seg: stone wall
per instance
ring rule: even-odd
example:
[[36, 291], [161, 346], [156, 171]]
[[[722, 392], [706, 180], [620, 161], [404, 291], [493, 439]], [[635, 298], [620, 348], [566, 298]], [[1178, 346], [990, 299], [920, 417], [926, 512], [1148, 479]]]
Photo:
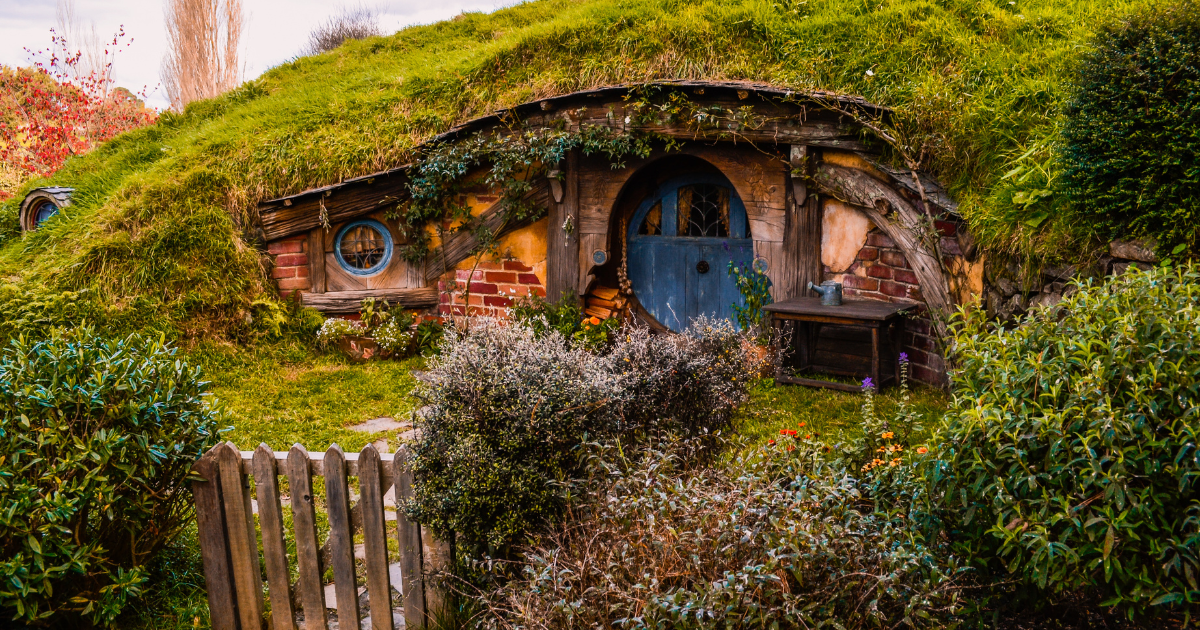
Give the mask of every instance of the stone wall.
[[446, 274], [438, 281], [439, 303], [438, 313], [442, 316], [463, 315], [486, 317], [506, 318], [510, 306], [515, 299], [531, 295], [546, 297], [544, 285], [532, 268], [519, 260], [508, 260], [501, 262], [481, 262], [475, 270], [461, 269]]

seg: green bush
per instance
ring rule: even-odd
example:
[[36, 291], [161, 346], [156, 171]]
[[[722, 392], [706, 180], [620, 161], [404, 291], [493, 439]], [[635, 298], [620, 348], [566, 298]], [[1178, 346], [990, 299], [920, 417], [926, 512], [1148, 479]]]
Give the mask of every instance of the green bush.
[[607, 348], [620, 324], [616, 318], [601, 319], [594, 317], [590, 317], [583, 312], [579, 299], [575, 295], [565, 294], [556, 302], [551, 302], [531, 293], [529, 296], [516, 300], [509, 310], [510, 319], [516, 323], [531, 328], [539, 338], [551, 331], [559, 333], [564, 339], [574, 342], [591, 351], [598, 352]]
[[0, 356], [0, 513], [0, 604], [7, 618], [38, 624], [72, 627], [110, 624], [145, 584], [147, 562], [185, 527], [193, 504], [184, 484], [193, 461], [218, 441], [217, 417], [205, 400], [206, 383], [164, 343], [134, 336], [121, 340], [101, 340], [88, 328], [53, 332], [49, 338], [35, 343], [18, 337]]
[[651, 335], [647, 330], [622, 331], [608, 355], [597, 355], [551, 331], [539, 336], [527, 326], [473, 325], [469, 333], [448, 334], [440, 355], [430, 360], [431, 384], [417, 392], [428, 404], [418, 418], [422, 436], [413, 447], [414, 501], [406, 507], [411, 517], [441, 533], [454, 532], [466, 556], [501, 555], [533, 529], [559, 518], [567, 503], [570, 481], [583, 474], [579, 446], [587, 439], [625, 438], [628, 443], [648, 433], [708, 436], [730, 426], [734, 409], [746, 399], [750, 379], [740, 347], [741, 338], [727, 322], [716, 324], [701, 321], [682, 335]]
[[982, 312], [970, 312], [958, 323], [953, 344], [955, 407], [940, 430], [946, 464], [955, 477], [944, 495], [952, 529], [960, 529], [964, 554], [993, 576], [1014, 576], [1033, 595], [1087, 592], [1132, 615], [1169, 611], [1168, 604], [1192, 607], [1200, 600], [1200, 450], [1200, 275], [1195, 268], [1126, 274], [1100, 286], [1083, 285], [1056, 310], [1036, 310], [1013, 330], [995, 329]]
[[1131, 235], [1157, 237], [1166, 251], [1190, 249], [1193, 254], [1200, 253], [1200, 158], [1200, 8], [1190, 0], [1177, 5], [1143, 12], [1099, 31], [1094, 49], [1084, 57], [1073, 100], [1068, 104], [1064, 138], [1065, 185], [1075, 209], [1109, 238]]

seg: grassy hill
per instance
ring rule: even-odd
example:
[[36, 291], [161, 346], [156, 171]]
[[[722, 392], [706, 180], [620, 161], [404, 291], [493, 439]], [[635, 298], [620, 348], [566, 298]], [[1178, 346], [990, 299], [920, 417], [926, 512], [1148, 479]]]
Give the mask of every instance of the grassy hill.
[[123, 135], [34, 185], [75, 185], [77, 203], [65, 216], [26, 238], [16, 238], [16, 200], [0, 209], [0, 335], [90, 318], [116, 330], [156, 330], [175, 338], [241, 338], [253, 334], [252, 302], [269, 291], [252, 238], [257, 201], [403, 163], [422, 140], [468, 118], [536, 97], [614, 83], [671, 78], [746, 79], [792, 87], [855, 94], [897, 109], [896, 124], [923, 155], [923, 165], [951, 187], [984, 245], [999, 251], [1048, 252], [1087, 235], [1057, 213], [1052, 199], [1035, 206], [1012, 203], [1022, 187], [1043, 188], [1054, 183], [1053, 144], [1073, 65], [1097, 27], [1153, 0], [729, 0], [696, 2], [677, 0], [539, 0], [489, 14], [463, 14], [456, 19], [346, 45], [332, 52], [287, 63], [217, 99], [193, 104], [182, 115], [164, 114], [156, 125]]

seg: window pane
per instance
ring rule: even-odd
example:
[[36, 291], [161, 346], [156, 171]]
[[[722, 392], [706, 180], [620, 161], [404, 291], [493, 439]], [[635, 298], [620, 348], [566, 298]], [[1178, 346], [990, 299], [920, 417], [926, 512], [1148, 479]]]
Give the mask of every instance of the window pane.
[[386, 244], [382, 234], [372, 226], [366, 225], [358, 225], [346, 231], [342, 238], [340, 245], [340, 252], [343, 259], [349, 266], [364, 270], [369, 269], [379, 264], [384, 258], [386, 251]]
[[727, 237], [729, 233], [729, 219], [728, 215], [729, 195], [725, 188], [709, 184], [698, 184], [680, 188], [679, 193], [680, 220], [678, 232], [679, 236], [708, 237]]

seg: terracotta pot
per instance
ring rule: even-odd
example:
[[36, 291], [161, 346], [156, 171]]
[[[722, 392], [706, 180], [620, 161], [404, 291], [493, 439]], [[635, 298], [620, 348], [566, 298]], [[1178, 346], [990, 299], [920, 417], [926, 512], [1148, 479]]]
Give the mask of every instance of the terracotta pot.
[[363, 362], [374, 359], [380, 359], [387, 358], [392, 354], [389, 352], [385, 352], [380, 349], [377, 343], [373, 338], [354, 335], [346, 335], [341, 338], [338, 343], [339, 347], [352, 361], [359, 362]]

